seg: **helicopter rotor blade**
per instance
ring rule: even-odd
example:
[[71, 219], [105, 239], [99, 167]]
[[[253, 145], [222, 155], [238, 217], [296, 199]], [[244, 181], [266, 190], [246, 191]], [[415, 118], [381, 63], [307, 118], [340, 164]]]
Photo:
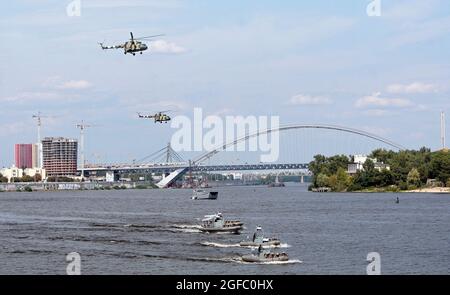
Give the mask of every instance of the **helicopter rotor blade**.
[[143, 37], [135, 38], [135, 40], [149, 39], [157, 37], [164, 36], [164, 34], [160, 34], [158, 35], [145, 36]]
[[133, 34], [134, 33], [130, 32], [131, 40], [132, 42], [134, 39]]

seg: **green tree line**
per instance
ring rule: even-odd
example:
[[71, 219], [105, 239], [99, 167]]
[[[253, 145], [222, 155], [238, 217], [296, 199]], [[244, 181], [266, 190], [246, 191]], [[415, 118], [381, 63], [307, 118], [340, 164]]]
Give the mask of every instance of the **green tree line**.
[[353, 191], [374, 188], [385, 188], [395, 190], [403, 190], [419, 188], [425, 185], [428, 179], [435, 179], [443, 185], [450, 187], [450, 154], [448, 150], [443, 150], [431, 153], [430, 149], [424, 147], [419, 150], [404, 150], [396, 152], [395, 151], [380, 149], [374, 150], [369, 156], [369, 158], [376, 158], [378, 162], [382, 162], [390, 166], [390, 169], [376, 169], [374, 164], [371, 160], [367, 160], [363, 165], [364, 169], [351, 176], [347, 174], [347, 169], [348, 165], [351, 161], [350, 157], [343, 155], [339, 155], [328, 157], [321, 155], [316, 155], [309, 165], [309, 169], [313, 173], [312, 188], [316, 187], [328, 187], [335, 191]]
[[[36, 174], [35, 176], [24, 175], [21, 177], [13, 177], [11, 181], [14, 182], [37, 182], [42, 180], [42, 178], [40, 174]], [[8, 178], [7, 178], [0, 173], [0, 183], [6, 183], [8, 182]]]

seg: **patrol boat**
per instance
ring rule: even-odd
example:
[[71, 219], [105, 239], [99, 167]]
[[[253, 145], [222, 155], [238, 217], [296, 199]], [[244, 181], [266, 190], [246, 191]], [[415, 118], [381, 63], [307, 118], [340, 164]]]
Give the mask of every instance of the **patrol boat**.
[[193, 191], [193, 195], [191, 198], [191, 199], [196, 200], [216, 200], [218, 196], [218, 192], [216, 191], [211, 191], [209, 192], [202, 189], [194, 189]]
[[213, 215], [206, 215], [202, 222], [202, 226], [201, 224], [200, 230], [204, 232], [214, 233], [221, 232], [226, 232], [238, 234], [243, 228], [243, 222], [236, 220], [224, 220], [222, 213], [218, 213]]
[[273, 262], [288, 261], [289, 259], [288, 254], [284, 252], [280, 253], [272, 253], [268, 251], [262, 251], [262, 246], [259, 246], [257, 254], [244, 255], [241, 257], [242, 261], [256, 263], [269, 262]]
[[251, 241], [241, 241], [239, 245], [242, 247], [257, 247], [261, 245], [264, 246], [271, 246], [275, 247], [280, 245], [281, 243], [279, 239], [275, 238], [265, 238], [261, 226], [257, 226], [256, 229], [255, 233], [254, 233]]

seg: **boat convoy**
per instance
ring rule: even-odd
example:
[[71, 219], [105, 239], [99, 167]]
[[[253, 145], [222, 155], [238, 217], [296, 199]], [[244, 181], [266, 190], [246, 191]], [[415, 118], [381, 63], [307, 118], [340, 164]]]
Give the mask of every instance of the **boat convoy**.
[[[239, 246], [242, 247], [249, 247], [257, 250], [256, 253], [241, 256], [242, 261], [252, 263], [281, 262], [289, 260], [288, 254], [284, 253], [273, 252], [269, 249], [272, 248], [281, 247], [281, 241], [277, 238], [267, 238], [265, 237], [261, 226], [257, 226], [251, 240], [240, 241]], [[208, 233], [224, 233], [239, 234], [244, 229], [243, 222], [236, 220], [226, 220], [221, 212], [211, 215], [206, 215], [201, 222], [200, 231]]]

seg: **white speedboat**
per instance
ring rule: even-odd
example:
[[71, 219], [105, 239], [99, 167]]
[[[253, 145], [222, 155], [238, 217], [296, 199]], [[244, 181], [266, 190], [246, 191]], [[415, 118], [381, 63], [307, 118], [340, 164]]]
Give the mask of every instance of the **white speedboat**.
[[224, 220], [222, 213], [218, 213], [213, 215], [206, 215], [204, 219], [202, 220], [202, 224], [200, 228], [201, 231], [211, 233], [225, 232], [238, 234], [243, 228], [243, 222], [236, 220]]

